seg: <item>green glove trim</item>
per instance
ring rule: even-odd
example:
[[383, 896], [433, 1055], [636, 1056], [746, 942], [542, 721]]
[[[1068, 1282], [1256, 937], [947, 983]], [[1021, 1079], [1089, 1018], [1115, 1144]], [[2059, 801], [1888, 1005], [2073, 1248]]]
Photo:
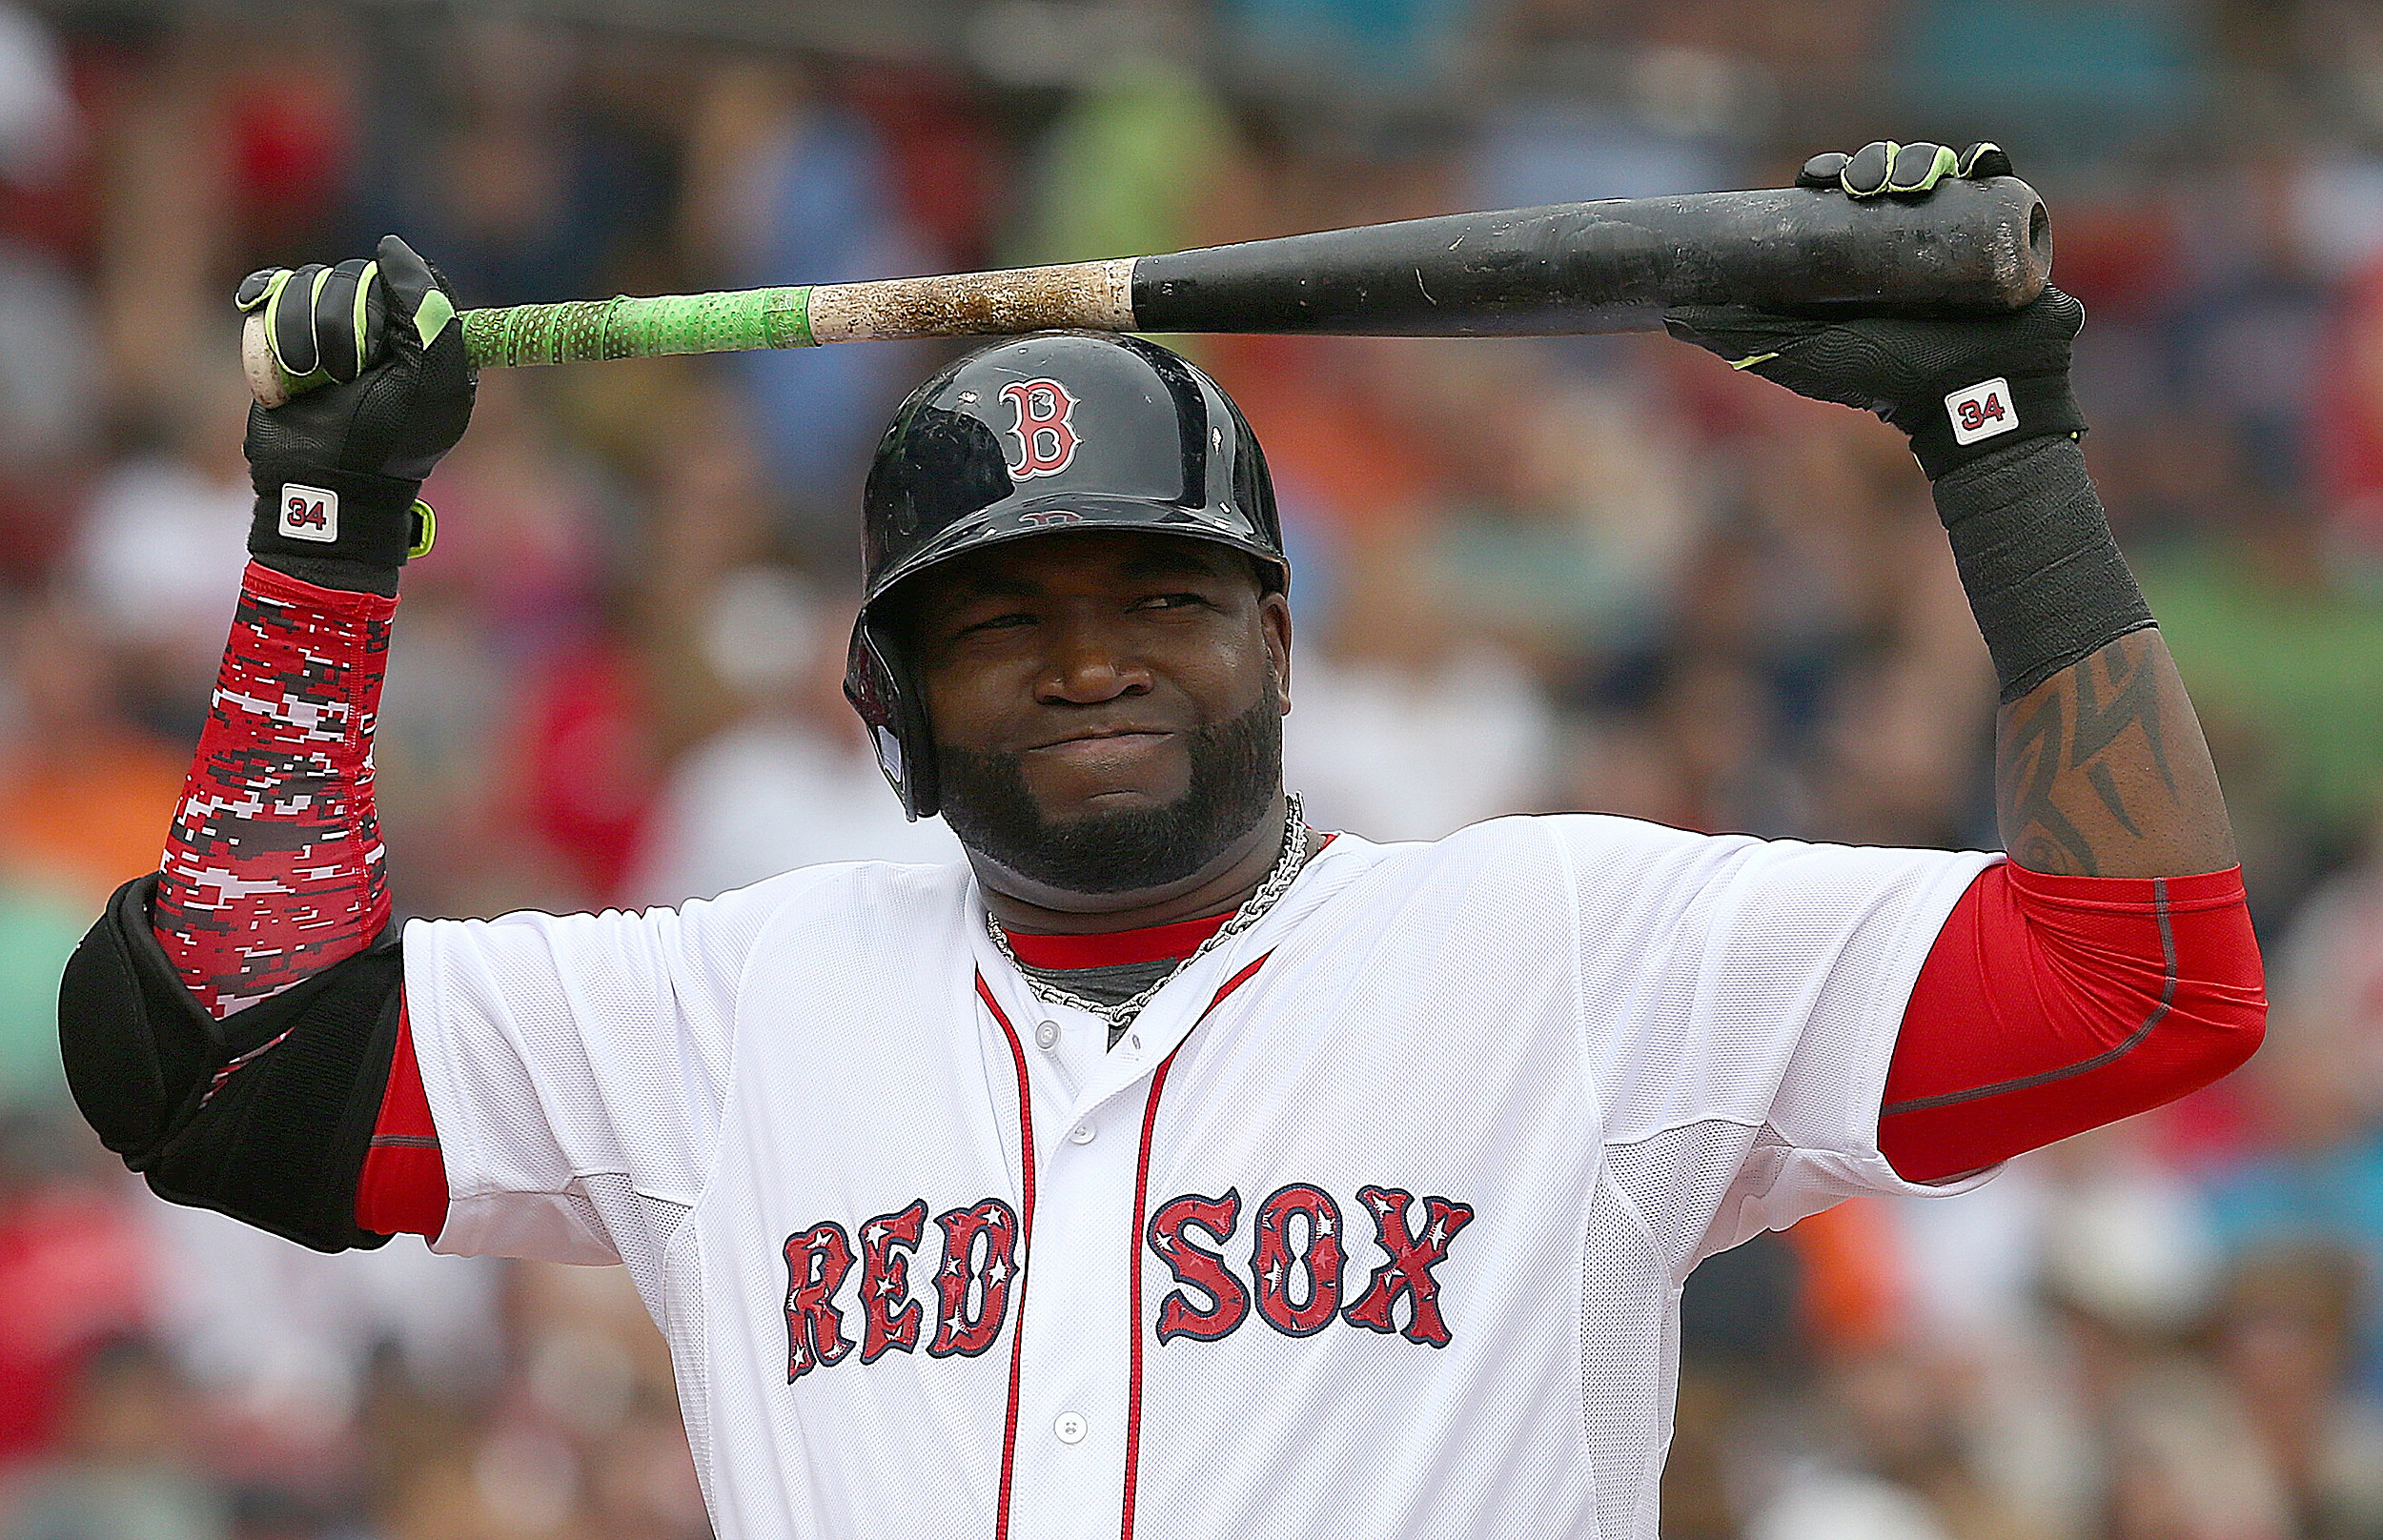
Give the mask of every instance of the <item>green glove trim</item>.
[[422, 345], [427, 348], [455, 317], [458, 312], [445, 292], [434, 289], [426, 294], [414, 318], [415, 325]]
[[[1959, 157], [1949, 147], [1916, 145], [1907, 147], [1896, 159], [1885, 191], [1890, 193], [1913, 193], [1930, 192], [1944, 178], [1956, 172]], [[1924, 166], [1919, 167], [1915, 177], [1908, 164], [1921, 158], [1919, 152], [1931, 151]]]
[[1894, 140], [1872, 141], [1852, 154], [1839, 173], [1840, 186], [1848, 196], [1857, 200], [1874, 196], [1884, 191], [1891, 179], [1893, 163], [1904, 148]]
[[[266, 345], [277, 368], [297, 390], [309, 390], [361, 373], [373, 360], [376, 342], [374, 310], [378, 265], [369, 261], [332, 268], [314, 265], [295, 270], [276, 269], [251, 275], [234, 299], [241, 312], [262, 312]], [[292, 357], [294, 349], [311, 355], [303, 368]], [[294, 289], [294, 280], [302, 277], [306, 283]]]
[[377, 276], [377, 262], [367, 262], [358, 276], [355, 289], [352, 309], [352, 320], [355, 341], [355, 357], [360, 361], [369, 359], [371, 339], [368, 309], [372, 287]]
[[1986, 179], [1995, 176], [2015, 174], [2009, 157], [1999, 145], [1989, 141], [1979, 141], [1967, 146], [1959, 155], [1956, 175], [1967, 179]]
[[293, 275], [293, 269], [275, 269], [270, 274], [264, 288], [252, 303], [242, 306], [243, 310], [262, 310], [265, 321], [265, 339], [276, 365], [286, 375], [290, 373], [288, 361], [283, 355], [275, 320], [275, 302]]

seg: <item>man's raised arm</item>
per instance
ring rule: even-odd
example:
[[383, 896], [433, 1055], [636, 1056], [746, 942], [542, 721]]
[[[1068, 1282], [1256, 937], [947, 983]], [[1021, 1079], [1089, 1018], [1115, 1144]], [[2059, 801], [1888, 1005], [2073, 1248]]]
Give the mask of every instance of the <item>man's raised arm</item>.
[[[1949, 917], [1907, 1003], [1881, 1108], [1880, 1147], [1907, 1180], [1937, 1181], [2167, 1102], [2230, 1071], [2257, 1047], [2265, 1019], [2264, 983], [2222, 796], [2200, 727], [2149, 609], [2112, 537], [2082, 456], [2083, 416], [2069, 388], [2070, 347], [2085, 319], [2077, 300], [2052, 289], [2012, 315], [1959, 318], [1885, 314], [1832, 321], [1725, 306], [1677, 310], [1665, 318], [1672, 334], [1807, 396], [1868, 409], [1910, 435], [2001, 685], [1996, 760], [1999, 829], [2011, 861], [1983, 873]], [[1809, 161], [1798, 181], [1855, 197], [1924, 197], [1945, 177], [2008, 174], [1999, 148], [1879, 144]]]
[[261, 312], [284, 369], [320, 386], [270, 412], [253, 407], [245, 444], [257, 498], [247, 572], [207, 723], [156, 873], [120, 889], [70, 963], [60, 992], [61, 1048], [76, 1101], [104, 1142], [172, 1200], [216, 1208], [323, 1250], [377, 1244], [386, 1236], [358, 1226], [356, 1194], [395, 1062], [403, 1077], [401, 981], [373, 799], [371, 744], [400, 566], [429, 547], [431, 512], [417, 499], [421, 481], [465, 429], [474, 395], [451, 297], [428, 264], [392, 235], [371, 260], [253, 274], [236, 295], [241, 310]]

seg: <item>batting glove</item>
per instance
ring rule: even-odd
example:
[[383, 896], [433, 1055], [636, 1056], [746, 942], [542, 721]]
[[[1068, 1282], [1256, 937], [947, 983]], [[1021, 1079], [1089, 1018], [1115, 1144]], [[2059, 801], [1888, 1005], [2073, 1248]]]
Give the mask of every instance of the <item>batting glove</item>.
[[244, 447], [257, 498], [249, 544], [252, 555], [309, 579], [394, 594], [397, 569], [428, 549], [435, 526], [429, 506], [418, 500], [420, 484], [468, 425], [477, 381], [466, 361], [451, 291], [441, 276], [397, 236], [383, 237], [373, 260], [259, 271], [242, 281], [234, 300], [241, 312], [260, 313], [274, 357], [301, 392], [275, 409], [252, 406]]
[[1831, 152], [1813, 156], [1799, 172], [1795, 186], [1843, 192], [1855, 199], [1884, 195], [1922, 197], [1946, 177], [1979, 179], [2014, 174], [2007, 153], [1990, 142], [1976, 142], [1961, 151], [1926, 142], [1902, 145], [1892, 141], [1874, 141], [1852, 154]]
[[[2077, 437], [2086, 426], [2068, 383], [2072, 344], [2084, 322], [2084, 307], [2067, 294], [2048, 287], [2033, 303], [2014, 313], [1978, 317], [1878, 314], [1840, 318], [1789, 314], [1738, 306], [1676, 306], [1663, 317], [1669, 334], [1808, 397], [1865, 409], [1909, 434], [1916, 457], [1931, 480], [1987, 453], [2047, 435]], [[1853, 154], [1816, 155], [1800, 174], [1798, 183], [1863, 197], [1924, 198], [1946, 177], [2010, 174], [2009, 159], [1993, 145], [1974, 145], [1958, 153], [1944, 146], [1878, 142]]]

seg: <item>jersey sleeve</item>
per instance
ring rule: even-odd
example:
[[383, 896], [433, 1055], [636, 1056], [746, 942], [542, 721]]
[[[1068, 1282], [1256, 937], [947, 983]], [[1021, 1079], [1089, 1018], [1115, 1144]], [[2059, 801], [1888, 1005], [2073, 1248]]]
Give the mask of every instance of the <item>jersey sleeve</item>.
[[1949, 1192], [1965, 1185], [1925, 1186], [1904, 1181], [1878, 1148], [1880, 1102], [1905, 1006], [1933, 942], [1965, 889], [1998, 856], [1698, 836], [1612, 819], [1556, 819], [1578, 934], [1580, 1005], [1611, 1169], [1647, 1189], [1634, 1195], [1654, 1224], [1680, 1236], [1682, 1260], [1693, 1261], [1864, 1192]]
[[[412, 1042], [443, 1161], [449, 1203], [434, 1250], [596, 1265], [658, 1256], [676, 1219], [695, 1203], [710, 1162], [731, 1058], [739, 978], [784, 880], [678, 909], [567, 916], [523, 913], [490, 921], [413, 922], [406, 929], [406, 1003]], [[621, 1234], [624, 1222], [647, 1233]]]

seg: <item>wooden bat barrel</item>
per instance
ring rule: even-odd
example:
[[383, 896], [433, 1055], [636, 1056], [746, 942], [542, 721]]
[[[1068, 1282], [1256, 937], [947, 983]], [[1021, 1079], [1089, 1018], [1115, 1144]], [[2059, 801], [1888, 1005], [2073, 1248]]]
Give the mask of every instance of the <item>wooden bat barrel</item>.
[[2034, 190], [2015, 176], [1943, 183], [1923, 199], [1851, 199], [1838, 192], [1794, 188], [1592, 202], [1366, 226], [1143, 257], [1133, 264], [1131, 304], [1135, 330], [1410, 335], [1557, 334], [1660, 330], [1660, 311], [1673, 305], [1737, 303], [1782, 310], [1859, 306], [1953, 313], [2012, 311], [2033, 300], [2048, 281], [2052, 255], [2048, 214]]

